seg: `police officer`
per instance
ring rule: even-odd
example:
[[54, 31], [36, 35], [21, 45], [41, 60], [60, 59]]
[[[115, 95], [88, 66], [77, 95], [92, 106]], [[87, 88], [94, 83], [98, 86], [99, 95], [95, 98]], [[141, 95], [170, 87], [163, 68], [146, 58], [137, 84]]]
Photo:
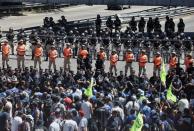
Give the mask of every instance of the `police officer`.
[[169, 24], [170, 30], [173, 34], [175, 31], [175, 24], [172, 17], [171, 19], [170, 17], [170, 21], [169, 19], [170, 23], [170, 26]]
[[114, 23], [112, 19], [111, 20], [111, 16], [109, 16], [106, 22], [106, 25], [110, 34], [110, 36], [112, 36], [112, 32]]
[[133, 68], [132, 63], [134, 60], [134, 56], [131, 49], [128, 49], [125, 55], [125, 63], [126, 61], [125, 70], [125, 76], [127, 76], [128, 68], [130, 68], [130, 75], [132, 72]]
[[96, 27], [96, 31], [98, 38], [100, 35], [101, 27], [102, 21], [100, 15], [98, 13], [96, 20], [95, 21]]
[[24, 31], [22, 27], [19, 31], [19, 33], [17, 35], [17, 41], [20, 41], [22, 39], [25, 45], [26, 43], [26, 41], [27, 35]]
[[[115, 34], [117, 35], [113, 38], [113, 41], [112, 39], [113, 45], [112, 50], [116, 50], [118, 57], [120, 55], [121, 49], [121, 40], [119, 34]], [[118, 58], [119, 60], [119, 57]]]
[[179, 21], [178, 25], [177, 23], [178, 33], [183, 33], [185, 28], [185, 26], [184, 22], [182, 18], [180, 18]]
[[[46, 46], [45, 44], [46, 48], [46, 52], [44, 53], [46, 53], [46, 57], [45, 61], [48, 61], [48, 53], [50, 49], [54, 42], [54, 37], [52, 31], [47, 34], [46, 42]], [[50, 28], [50, 30], [51, 30], [51, 29]]]
[[108, 61], [109, 57], [110, 45], [111, 42], [110, 37], [108, 33], [109, 32], [105, 32], [105, 33], [102, 37], [102, 46], [103, 46], [106, 53], [107, 59]]
[[66, 40], [68, 40], [66, 42], [71, 44], [73, 49], [73, 57], [74, 59], [76, 55], [77, 57], [78, 46], [75, 42], [76, 40], [75, 35], [71, 29], [68, 34], [68, 36]]
[[169, 62], [170, 50], [170, 48], [171, 42], [170, 42], [168, 37], [165, 37], [163, 41], [162, 42], [162, 53], [163, 61], [165, 64]]
[[162, 32], [161, 27], [161, 25], [158, 17], [156, 17], [154, 23], [154, 31], [156, 34], [160, 34]]
[[15, 37], [14, 33], [13, 28], [10, 27], [8, 33], [6, 35], [9, 45], [10, 43], [11, 51], [12, 55], [14, 55], [14, 41], [13, 43], [14, 39], [14, 35]]
[[128, 33], [127, 37], [126, 37], [120, 40], [123, 40], [122, 44], [123, 42], [123, 48], [124, 46], [123, 51], [123, 60], [125, 60], [125, 55], [128, 49], [132, 48], [132, 44], [131, 35], [129, 34]]
[[148, 34], [153, 32], [154, 26], [154, 22], [152, 18], [153, 17], [149, 17], [149, 19], [147, 23], [147, 32]]
[[143, 17], [141, 17], [139, 23], [138, 24], [139, 32], [145, 33], [144, 32], [144, 30], [146, 22], [145, 21]]
[[121, 25], [121, 21], [116, 13], [115, 18], [114, 24], [115, 26], [115, 31], [119, 31], [120, 33]]
[[188, 54], [191, 53], [191, 52], [193, 48], [193, 43], [191, 39], [191, 37], [187, 37], [184, 41], [183, 45], [184, 44], [185, 53], [187, 54], [188, 52]]
[[135, 18], [134, 15], [129, 23], [129, 27], [131, 27], [131, 30], [135, 32], [137, 29], [137, 21], [136, 23]]
[[168, 36], [169, 36], [170, 30], [170, 20], [169, 16], [166, 16], [165, 27], [165, 31], [167, 35]]
[[88, 41], [89, 43], [89, 49], [90, 47], [89, 53], [90, 51], [90, 56], [94, 59], [96, 59], [96, 54], [97, 50], [96, 52], [96, 46], [98, 42], [98, 40], [96, 36], [96, 33], [94, 32], [91, 37], [90, 37]]
[[35, 59], [34, 58], [34, 49], [36, 45], [37, 39], [37, 34], [35, 30], [32, 30], [31, 34], [29, 36], [29, 41], [31, 44], [32, 53], [32, 57], [31, 60]]

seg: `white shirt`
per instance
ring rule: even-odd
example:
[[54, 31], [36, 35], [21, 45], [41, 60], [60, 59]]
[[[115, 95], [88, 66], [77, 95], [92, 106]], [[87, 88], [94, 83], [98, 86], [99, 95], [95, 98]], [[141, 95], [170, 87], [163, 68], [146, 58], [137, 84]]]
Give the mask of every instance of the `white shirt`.
[[[81, 119], [79, 125], [79, 131], [83, 131], [82, 128], [86, 128], [87, 129], [88, 122], [86, 118], [84, 117], [82, 118]], [[86, 131], [87, 131], [87, 130], [86, 129]]]
[[178, 103], [178, 107], [179, 111], [184, 112], [185, 107], [186, 108], [189, 108], [189, 101], [186, 99], [180, 99]]
[[81, 107], [82, 109], [85, 114], [84, 118], [85, 116], [87, 119], [91, 118], [92, 112], [92, 104], [90, 102], [86, 101], [84, 101], [81, 105]]
[[77, 123], [73, 120], [65, 120], [64, 125], [63, 123], [62, 128], [63, 126], [62, 131], [77, 131], [78, 129]]
[[11, 131], [19, 131], [18, 128], [19, 126], [22, 122], [22, 118], [18, 116], [15, 116], [12, 121]]
[[10, 118], [12, 118], [12, 103], [9, 101], [7, 101], [5, 105], [7, 108], [8, 106], [10, 110], [9, 115], [10, 113]]
[[55, 121], [54, 121], [50, 124], [49, 129], [49, 131], [60, 131], [60, 127], [58, 123]]
[[137, 104], [136, 100], [133, 105], [133, 101], [129, 101], [125, 106], [125, 107], [127, 111], [127, 113], [129, 116], [131, 109], [139, 110], [140, 106], [138, 102]]
[[123, 109], [118, 106], [117, 106], [113, 108], [112, 107], [112, 111], [116, 111], [119, 112], [119, 113], [121, 117], [123, 121], [124, 119], [124, 113]]

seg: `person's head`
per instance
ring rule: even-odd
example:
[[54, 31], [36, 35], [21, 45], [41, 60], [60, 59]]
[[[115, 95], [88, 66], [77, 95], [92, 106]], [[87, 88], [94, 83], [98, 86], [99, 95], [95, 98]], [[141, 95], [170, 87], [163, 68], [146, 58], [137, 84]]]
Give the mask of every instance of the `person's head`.
[[176, 56], [176, 52], [172, 52], [172, 57]]
[[143, 50], [140, 52], [144, 55], [145, 54], [145, 50]]
[[8, 40], [6, 39], [2, 41], [4, 42], [3, 43], [6, 45], [8, 44]]
[[51, 50], [55, 50], [55, 46], [53, 44], [51, 47]]
[[160, 56], [160, 52], [157, 52], [156, 55], [156, 57], [159, 57]]
[[41, 46], [41, 42], [39, 40], [37, 43], [37, 47], [40, 48]]
[[112, 52], [113, 55], [117, 53], [116, 52], [114, 49]]
[[100, 14], [97, 14], [97, 18], [99, 19], [100, 18]]
[[115, 110], [112, 111], [112, 116], [115, 117], [118, 115], [118, 112]]
[[70, 43], [67, 43], [66, 46], [68, 48], [70, 48]]
[[191, 54], [187, 54], [187, 58], [190, 59], [192, 59], [192, 55]]
[[183, 22], [183, 19], [181, 18], [178, 20], [181, 22]]
[[129, 49], [128, 48], [127, 53], [131, 54], [129, 53], [132, 53], [132, 51], [133, 50]]
[[65, 116], [67, 120], [68, 119], [72, 119], [73, 117], [72, 112], [68, 111]]
[[104, 47], [100, 47], [100, 51], [103, 52], [104, 51]]
[[23, 40], [22, 38], [21, 40], [19, 40], [18, 44], [21, 45], [22, 45], [24, 41]]
[[79, 116], [82, 117], [84, 117], [85, 113], [84, 114], [83, 110], [80, 110], [79, 112]]
[[169, 16], [166, 16], [166, 20], [169, 20], [170, 19]]

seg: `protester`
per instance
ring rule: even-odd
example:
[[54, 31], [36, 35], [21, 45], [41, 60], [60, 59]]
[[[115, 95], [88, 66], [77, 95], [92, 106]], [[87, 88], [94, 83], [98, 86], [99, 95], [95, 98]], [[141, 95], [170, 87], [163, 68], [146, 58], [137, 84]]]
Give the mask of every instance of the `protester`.
[[[93, 30], [78, 31], [76, 28], [72, 30], [62, 29], [61, 31], [71, 35], [71, 38], [64, 38], [63, 44], [67, 46], [64, 49], [64, 69], [62, 66], [59, 70], [55, 64], [58, 53], [56, 42], [54, 42], [57, 38], [54, 37], [57, 32], [53, 18], [45, 18], [44, 23], [45, 29], [37, 34], [46, 34], [46, 38], [40, 35], [34, 50], [34, 61], [40, 62], [40, 57], [45, 53], [45, 57], [49, 56], [49, 67], [42, 67], [39, 63], [39, 71], [35, 65], [27, 68], [25, 64], [14, 69], [11, 64], [6, 68], [0, 68], [0, 130], [5, 131], [31, 131], [35, 130], [64, 131], [129, 131], [145, 130], [156, 131], [160, 130], [165, 131], [173, 130], [182, 131], [182, 129], [189, 131], [193, 131], [194, 97], [194, 71], [192, 50], [188, 50], [188, 55], [184, 58], [185, 70], [181, 67], [182, 61], [178, 61], [178, 57], [182, 60], [181, 56], [178, 56], [178, 51], [174, 52], [177, 38], [179, 44], [191, 42], [193, 47], [193, 40], [183, 35], [175, 34], [173, 20], [169, 21], [171, 26], [166, 26], [166, 32], [169, 32], [170, 36], [161, 31], [159, 19], [153, 20], [150, 18], [147, 24], [147, 28], [148, 36], [142, 33], [137, 32], [137, 23], [134, 17], [130, 23], [131, 27], [124, 31], [113, 31], [114, 25], [110, 26], [110, 30], [103, 30], [101, 24], [103, 24], [99, 15], [96, 24], [99, 37], [95, 46], [100, 46], [101, 49], [95, 48], [97, 60], [95, 64], [96, 68], [92, 68], [94, 53], [91, 49], [90, 37], [95, 36]], [[122, 54], [120, 50], [113, 50], [112, 54], [109, 54], [109, 50], [113, 45], [114, 35], [121, 40], [115, 42], [126, 47]], [[24, 42], [19, 40], [17, 51], [17, 59], [23, 58], [26, 53], [26, 46], [24, 46]], [[72, 71], [70, 60], [72, 55], [77, 59], [78, 65], [77, 72]], [[126, 66], [117, 74], [117, 67], [123, 64], [119, 61], [119, 53], [124, 56]], [[154, 67], [153, 75], [148, 76], [149, 70], [145, 70], [148, 62], [149, 62], [153, 61]], [[144, 32], [145, 21], [143, 17], [138, 25], [139, 31]], [[164, 49], [168, 49], [169, 53], [172, 52], [170, 58], [164, 56]], [[136, 70], [135, 61], [139, 55], [138, 61], [140, 70]], [[110, 71], [107, 71], [106, 58], [110, 61]], [[68, 27], [65, 18], [59, 24]], [[54, 71], [50, 69], [52, 64], [54, 65]], [[111, 19], [108, 24], [115, 24]], [[166, 64], [170, 66], [169, 70], [166, 69]], [[115, 74], [111, 71], [115, 68]], [[130, 74], [128, 74], [128, 68], [130, 68]], [[154, 57], [150, 54], [155, 52]], [[154, 49], [154, 51], [147, 49], [149, 48]], [[154, 29], [156, 34], [152, 34]], [[186, 46], [181, 45], [181, 49]], [[169, 60], [169, 64], [164, 62]], [[172, 36], [177, 37], [175, 40]], [[119, 23], [117, 29], [119, 29]]]

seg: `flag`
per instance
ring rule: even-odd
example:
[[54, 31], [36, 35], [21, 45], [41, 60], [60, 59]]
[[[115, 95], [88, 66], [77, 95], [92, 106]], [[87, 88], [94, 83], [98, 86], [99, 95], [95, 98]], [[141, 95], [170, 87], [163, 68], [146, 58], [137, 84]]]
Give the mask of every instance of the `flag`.
[[141, 130], [143, 126], [143, 118], [141, 113], [138, 113], [138, 114], [130, 130], [131, 131], [141, 131]]
[[176, 102], [177, 100], [176, 96], [172, 93], [172, 83], [171, 83], [167, 91], [167, 97], [166, 95], [167, 99], [167, 100], [171, 100], [172, 102]]
[[89, 97], [93, 96], [93, 90], [92, 90], [94, 83], [94, 79], [92, 77], [90, 83], [88, 87], [84, 92], [85, 95]]
[[165, 65], [163, 61], [162, 63], [162, 68], [160, 74], [161, 81], [163, 85], [165, 85], [166, 79], [166, 74]]

